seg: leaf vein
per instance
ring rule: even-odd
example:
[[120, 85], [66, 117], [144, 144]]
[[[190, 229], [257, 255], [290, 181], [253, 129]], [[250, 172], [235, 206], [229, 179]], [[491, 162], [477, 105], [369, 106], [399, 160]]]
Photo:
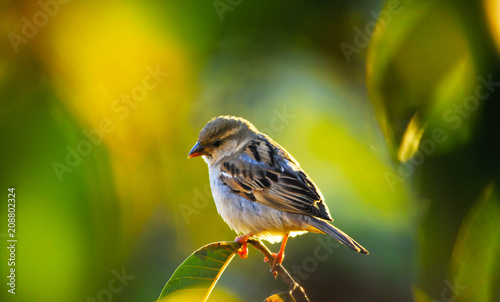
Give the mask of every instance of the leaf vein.
[[212, 280], [216, 279], [214, 278], [208, 278], [192, 276], [183, 276], [179, 277], [173, 278], [169, 281], [173, 282], [174, 280], [185, 279], [192, 279], [205, 280], [209, 281]]
[[226, 257], [229, 257], [232, 253], [232, 252], [228, 255], [224, 253], [223, 254], [220, 250], [216, 250], [214, 251]]
[[216, 262], [217, 262], [224, 264], [225, 262], [226, 261], [221, 261], [217, 259], [209, 257], [210, 256], [198, 255], [196, 256], [198, 257], [202, 258], [201, 257], [212, 260]]
[[182, 268], [190, 267], [203, 269], [216, 270], [217, 270], [217, 271], [221, 269], [219, 268], [215, 268], [203, 266], [193, 265], [183, 265]]

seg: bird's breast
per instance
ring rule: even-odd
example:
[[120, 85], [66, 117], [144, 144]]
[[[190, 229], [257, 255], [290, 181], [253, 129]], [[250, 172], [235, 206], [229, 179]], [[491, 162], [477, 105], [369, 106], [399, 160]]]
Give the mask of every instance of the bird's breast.
[[231, 188], [226, 185], [219, 179], [220, 171], [210, 169], [210, 182], [213, 196], [218, 212], [226, 223], [234, 230], [238, 233], [243, 234], [251, 233], [263, 239], [273, 242], [279, 242], [284, 235], [291, 232], [298, 233], [307, 229], [303, 215], [296, 214], [287, 212], [269, 207], [258, 202], [247, 199], [231, 191]]

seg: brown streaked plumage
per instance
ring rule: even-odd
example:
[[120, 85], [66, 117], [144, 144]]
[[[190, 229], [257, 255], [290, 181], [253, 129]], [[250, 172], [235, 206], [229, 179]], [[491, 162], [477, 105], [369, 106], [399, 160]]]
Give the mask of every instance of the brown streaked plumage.
[[327, 222], [332, 219], [319, 189], [301, 168], [297, 161], [283, 148], [266, 135], [260, 132], [246, 119], [230, 116], [220, 116], [209, 121], [201, 131], [197, 142], [189, 154], [188, 158], [202, 156], [209, 166], [210, 183], [217, 208], [225, 222], [239, 234], [244, 234], [236, 239], [245, 244], [239, 256], [246, 256], [246, 240], [252, 236], [274, 242], [283, 240], [282, 246], [275, 260], [273, 271], [283, 258], [284, 248], [289, 235], [293, 236], [307, 232], [316, 232], [328, 234], [355, 251], [368, 255], [368, 251], [346, 234]]

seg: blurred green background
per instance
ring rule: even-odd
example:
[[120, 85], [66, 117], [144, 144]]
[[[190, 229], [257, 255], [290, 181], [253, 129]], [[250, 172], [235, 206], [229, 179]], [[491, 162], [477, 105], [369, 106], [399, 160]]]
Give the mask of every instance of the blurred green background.
[[[1, 169], [0, 176], [5, 203], [0, 212], [1, 270], [0, 301], [155, 301], [172, 272], [192, 251], [210, 242], [234, 239], [235, 235], [218, 215], [208, 185], [207, 166], [200, 160], [185, 159], [205, 123], [215, 115], [230, 114], [245, 117], [287, 149], [293, 155], [321, 189], [337, 225], [371, 251], [366, 257], [344, 248], [329, 246], [324, 235], [310, 234], [290, 240], [284, 264], [305, 289], [312, 301], [500, 301], [500, 208], [498, 187], [500, 143], [500, 2], [493, 0], [476, 1], [248, 1], [240, 0], [200, 1], [6, 1], [0, 4], [0, 27]], [[287, 290], [280, 280], [274, 280], [258, 251], [250, 250], [249, 259], [233, 259], [208, 301], [262, 301], [273, 292]], [[17, 208], [17, 295], [7, 294], [7, 187], [16, 186]], [[129, 277], [109, 296], [110, 281], [123, 272]]]

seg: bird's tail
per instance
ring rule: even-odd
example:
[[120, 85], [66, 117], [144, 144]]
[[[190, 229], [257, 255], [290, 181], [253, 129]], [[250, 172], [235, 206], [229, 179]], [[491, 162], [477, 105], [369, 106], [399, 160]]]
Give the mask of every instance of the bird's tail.
[[367, 250], [353, 239], [342, 231], [334, 226], [325, 221], [314, 218], [310, 218], [310, 224], [317, 229], [329, 235], [337, 240], [341, 243], [355, 251], [364, 254], [369, 254], [368, 250]]

